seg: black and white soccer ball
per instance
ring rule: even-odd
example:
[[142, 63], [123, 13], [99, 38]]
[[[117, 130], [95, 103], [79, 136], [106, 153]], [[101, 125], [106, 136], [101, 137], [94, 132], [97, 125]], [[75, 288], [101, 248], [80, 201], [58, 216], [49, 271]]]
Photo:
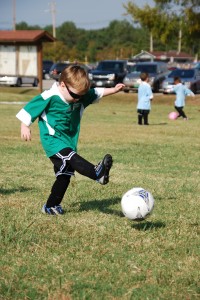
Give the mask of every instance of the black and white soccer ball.
[[133, 188], [125, 193], [122, 197], [121, 202], [121, 206], [124, 216], [131, 220], [140, 221], [144, 220], [146, 218], [152, 213], [154, 206], [154, 199], [151, 193], [148, 191], [140, 187], [135, 187], [137, 188]]

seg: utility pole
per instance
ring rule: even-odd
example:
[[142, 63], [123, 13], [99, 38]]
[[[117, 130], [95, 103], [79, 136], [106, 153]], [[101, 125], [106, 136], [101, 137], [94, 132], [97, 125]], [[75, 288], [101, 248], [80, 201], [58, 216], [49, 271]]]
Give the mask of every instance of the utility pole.
[[13, 0], [13, 30], [16, 30], [16, 0]]
[[182, 21], [180, 21], [180, 26], [178, 40], [178, 53], [182, 52], [181, 51], [182, 36]]
[[53, 37], [56, 38], [56, 5], [55, 1], [51, 1], [51, 4], [50, 11], [52, 15], [52, 23], [53, 33]]
[[150, 52], [153, 52], [153, 34], [151, 30], [150, 33]]

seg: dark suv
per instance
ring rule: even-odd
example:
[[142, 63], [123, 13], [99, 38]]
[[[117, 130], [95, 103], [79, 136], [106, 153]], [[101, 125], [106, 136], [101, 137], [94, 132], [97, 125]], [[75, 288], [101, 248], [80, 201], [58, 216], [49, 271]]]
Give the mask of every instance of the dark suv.
[[50, 77], [49, 73], [50, 69], [53, 64], [53, 61], [49, 60], [43, 60], [43, 79], [50, 79]]
[[145, 72], [149, 74], [149, 80], [150, 78], [149, 84], [151, 85], [153, 92], [157, 92], [162, 90], [162, 83], [166, 77], [169, 73], [169, 71], [167, 67], [167, 64], [163, 62], [140, 62], [138, 63], [137, 63], [131, 67], [131, 72], [125, 77], [123, 82], [125, 85], [124, 92], [129, 92], [130, 90], [137, 91], [139, 85], [141, 81], [140, 76], [141, 73]]
[[122, 83], [124, 78], [128, 71], [127, 61], [125, 60], [102, 60], [104, 61], [100, 61], [96, 69], [92, 70], [89, 71], [89, 77], [91, 81], [91, 86], [94, 87], [113, 87], [118, 83]]
[[49, 72], [50, 78], [54, 79], [54, 80], [58, 81], [61, 73], [65, 68], [71, 65], [78, 65], [85, 69], [85, 70], [87, 73], [89, 69], [86, 65], [79, 63], [72, 63], [66, 62], [68, 63], [63, 62], [59, 62], [54, 64], [53, 64]]

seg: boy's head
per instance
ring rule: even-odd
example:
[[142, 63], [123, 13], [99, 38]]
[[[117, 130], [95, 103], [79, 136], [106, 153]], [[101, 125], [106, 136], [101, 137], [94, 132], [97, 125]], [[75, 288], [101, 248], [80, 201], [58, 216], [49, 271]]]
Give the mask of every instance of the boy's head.
[[140, 74], [140, 79], [143, 81], [148, 81], [149, 77], [148, 73], [144, 72]]
[[[84, 68], [78, 65], [72, 65], [68, 67], [67, 67], [62, 71], [60, 76], [59, 79], [59, 83], [62, 87], [63, 84], [65, 88], [66, 87], [69, 94], [73, 99], [73, 94], [74, 95], [84, 95], [89, 90], [90, 86], [90, 81], [87, 73]], [[75, 97], [74, 97], [75, 100], [77, 98]]]
[[176, 76], [178, 77], [174, 77], [174, 84], [182, 83], [181, 82], [181, 81], [180, 77]]

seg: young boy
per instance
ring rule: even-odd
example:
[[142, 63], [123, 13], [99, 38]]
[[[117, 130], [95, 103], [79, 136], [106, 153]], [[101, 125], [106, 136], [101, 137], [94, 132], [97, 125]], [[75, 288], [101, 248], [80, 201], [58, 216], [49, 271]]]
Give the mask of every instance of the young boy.
[[95, 166], [77, 154], [77, 146], [80, 129], [80, 122], [84, 109], [89, 105], [98, 102], [100, 98], [119, 92], [125, 85], [119, 84], [112, 88], [98, 88], [90, 89], [90, 82], [86, 71], [78, 65], [74, 65], [64, 69], [61, 74], [59, 81], [54, 83], [50, 90], [45, 91], [41, 94], [35, 97], [26, 105], [19, 112], [16, 116], [21, 122], [21, 138], [26, 141], [31, 141], [31, 134], [30, 125], [38, 118], [41, 142], [46, 154], [50, 159], [54, 166], [54, 170], [56, 178], [46, 203], [42, 208], [43, 213], [51, 215], [58, 215], [64, 213], [61, 203], [70, 182], [71, 177], [75, 171], [94, 180], [103, 185], [109, 183], [109, 173], [113, 162], [111, 154], [106, 154], [101, 162]]
[[140, 74], [141, 82], [138, 89], [138, 102], [137, 106], [138, 118], [138, 124], [141, 125], [143, 124], [143, 119], [144, 121], [144, 125], [149, 125], [148, 120], [148, 116], [150, 112], [151, 106], [151, 101], [153, 98], [153, 94], [150, 86], [148, 82], [149, 82], [149, 77], [148, 73], [142, 73]]
[[178, 77], [174, 77], [174, 85], [175, 85], [172, 90], [176, 93], [175, 106], [174, 106], [177, 111], [179, 114], [178, 118], [179, 117], [183, 117], [183, 118], [185, 121], [188, 120], [188, 119], [183, 109], [185, 105], [185, 98], [187, 95], [190, 96], [195, 96], [193, 92], [182, 84], [180, 78]]

